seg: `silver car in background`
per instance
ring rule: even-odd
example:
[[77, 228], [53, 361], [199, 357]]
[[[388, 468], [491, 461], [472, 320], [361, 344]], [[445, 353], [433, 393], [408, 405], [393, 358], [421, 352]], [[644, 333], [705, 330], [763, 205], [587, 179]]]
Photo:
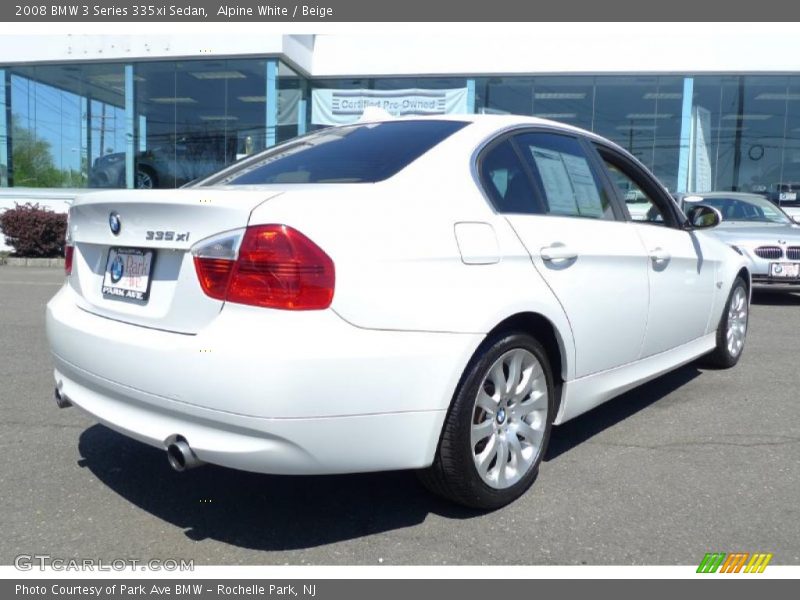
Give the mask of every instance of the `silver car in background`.
[[754, 288], [788, 291], [800, 291], [800, 226], [775, 204], [758, 194], [735, 192], [706, 192], [695, 194], [680, 195], [676, 198], [683, 211], [687, 213], [694, 207], [701, 204], [713, 207], [721, 213], [722, 223], [712, 231], [714, 235], [728, 244], [749, 260]]

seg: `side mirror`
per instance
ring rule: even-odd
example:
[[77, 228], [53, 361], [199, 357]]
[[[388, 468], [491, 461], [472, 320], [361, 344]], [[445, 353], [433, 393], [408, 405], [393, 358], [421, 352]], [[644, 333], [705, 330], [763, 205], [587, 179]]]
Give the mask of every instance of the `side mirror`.
[[698, 204], [690, 209], [687, 213], [688, 223], [691, 229], [703, 229], [715, 227], [722, 222], [722, 216], [719, 210], [710, 206], [702, 204]]

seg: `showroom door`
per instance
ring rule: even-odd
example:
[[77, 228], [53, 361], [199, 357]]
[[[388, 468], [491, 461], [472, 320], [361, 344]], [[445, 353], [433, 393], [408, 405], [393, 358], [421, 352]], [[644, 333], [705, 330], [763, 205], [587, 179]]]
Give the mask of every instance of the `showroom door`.
[[676, 204], [662, 188], [642, 169], [626, 157], [612, 149], [599, 147], [600, 153], [606, 165], [607, 170], [619, 193], [624, 192], [628, 202], [635, 205], [631, 225], [643, 242], [648, 255], [648, 271], [650, 300], [647, 329], [641, 357], [650, 356], [689, 342], [705, 334], [712, 309], [718, 265], [710, 253], [703, 252], [701, 236], [682, 228]]
[[576, 137], [544, 131], [524, 131], [493, 147], [482, 159], [481, 176], [503, 192], [506, 217], [519, 236], [532, 258], [534, 266], [551, 288], [569, 316], [576, 347], [576, 376], [580, 377], [626, 364], [638, 358], [646, 326], [648, 297], [647, 282], [647, 263], [640, 237], [615, 209], [611, 191], [598, 176], [595, 155]]

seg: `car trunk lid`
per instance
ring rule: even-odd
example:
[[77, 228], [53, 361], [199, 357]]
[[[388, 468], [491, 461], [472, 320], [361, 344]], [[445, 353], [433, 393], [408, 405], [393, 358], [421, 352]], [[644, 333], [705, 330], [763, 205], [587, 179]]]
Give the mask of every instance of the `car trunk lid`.
[[74, 248], [73, 265], [69, 283], [78, 295], [80, 308], [97, 315], [142, 326], [189, 334], [195, 333], [214, 318], [222, 308], [223, 301], [211, 298], [204, 293], [198, 281], [190, 250], [197, 242], [225, 231], [246, 227], [253, 209], [267, 200], [280, 194], [281, 190], [204, 189], [144, 191], [124, 190], [94, 193], [78, 199], [70, 210], [69, 239]]

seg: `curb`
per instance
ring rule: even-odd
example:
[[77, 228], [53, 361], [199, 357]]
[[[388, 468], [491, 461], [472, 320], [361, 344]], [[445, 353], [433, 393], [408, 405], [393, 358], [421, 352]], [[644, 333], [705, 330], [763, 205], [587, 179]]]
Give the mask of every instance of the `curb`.
[[63, 268], [64, 264], [64, 258], [32, 258], [10, 257], [0, 258], [0, 265], [5, 265], [15, 267], [50, 268]]

